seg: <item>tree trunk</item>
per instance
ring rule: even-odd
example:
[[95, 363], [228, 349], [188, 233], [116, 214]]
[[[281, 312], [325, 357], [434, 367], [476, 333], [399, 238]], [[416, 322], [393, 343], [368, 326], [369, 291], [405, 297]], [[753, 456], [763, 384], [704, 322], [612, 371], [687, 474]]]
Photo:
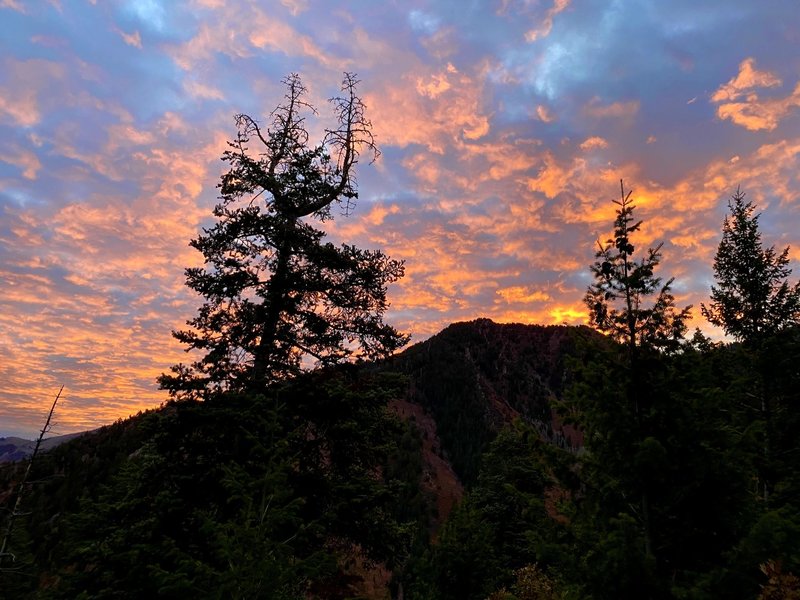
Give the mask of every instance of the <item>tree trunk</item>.
[[289, 260], [292, 254], [292, 250], [289, 238], [289, 230], [294, 227], [294, 219], [286, 223], [277, 250], [277, 265], [269, 283], [268, 293], [262, 305], [265, 309], [259, 342], [254, 353], [252, 382], [254, 391], [263, 390], [275, 351], [276, 337], [281, 314], [285, 307], [287, 284], [287, 279], [289, 272]]

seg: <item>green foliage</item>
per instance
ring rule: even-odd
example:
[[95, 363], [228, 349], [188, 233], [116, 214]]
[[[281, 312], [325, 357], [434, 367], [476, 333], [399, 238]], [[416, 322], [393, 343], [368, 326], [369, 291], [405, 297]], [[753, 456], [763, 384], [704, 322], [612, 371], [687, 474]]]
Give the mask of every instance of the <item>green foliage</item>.
[[205, 354], [191, 365], [176, 365], [171, 375], [161, 375], [160, 384], [174, 396], [193, 398], [228, 390], [254, 390], [262, 393], [266, 385], [297, 374], [306, 358], [324, 366], [342, 362], [356, 355], [371, 358], [388, 354], [405, 344], [408, 338], [381, 321], [387, 306], [386, 285], [403, 276], [403, 262], [390, 259], [380, 252], [323, 242], [325, 234], [312, 223], [332, 218], [331, 206], [338, 203], [349, 213], [357, 196], [354, 169], [363, 151], [377, 153], [363, 103], [356, 93], [357, 78], [346, 73], [342, 86], [343, 96], [331, 99], [337, 123], [317, 146], [309, 146], [304, 114], [316, 112], [305, 100], [306, 90], [297, 74], [285, 79], [286, 99], [271, 113], [272, 121], [265, 130], [250, 116], [237, 115], [238, 134], [222, 158], [231, 165], [220, 181], [221, 202], [213, 211], [219, 221], [191, 243], [204, 257], [206, 267], [186, 269], [187, 285], [206, 299], [187, 330], [174, 332], [176, 339]]
[[711, 288], [711, 304], [702, 306], [703, 315], [713, 324], [723, 328], [726, 333], [741, 341], [755, 344], [762, 337], [771, 335], [791, 325], [800, 323], [800, 282], [790, 285], [787, 278], [790, 274], [788, 246], [779, 255], [773, 247], [763, 248], [758, 222], [760, 215], [755, 213], [755, 205], [749, 201], [745, 202], [745, 194], [738, 189], [728, 203], [730, 213], [723, 222], [723, 236], [715, 256], [713, 267], [717, 284]]

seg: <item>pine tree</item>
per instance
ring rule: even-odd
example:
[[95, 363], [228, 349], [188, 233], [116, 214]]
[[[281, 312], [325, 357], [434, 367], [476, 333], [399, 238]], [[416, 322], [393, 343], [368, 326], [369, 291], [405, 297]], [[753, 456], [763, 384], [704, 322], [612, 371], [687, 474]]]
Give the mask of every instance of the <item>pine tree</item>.
[[800, 282], [790, 285], [787, 279], [791, 272], [789, 266], [789, 246], [778, 255], [774, 246], [764, 249], [758, 223], [760, 214], [755, 214], [755, 205], [749, 201], [745, 202], [745, 195], [738, 187], [728, 204], [730, 212], [723, 222], [723, 236], [715, 256], [713, 267], [717, 285], [711, 287], [711, 305], [702, 305], [702, 314], [713, 324], [722, 328], [729, 335], [750, 345], [755, 344], [790, 325], [800, 323]]
[[221, 202], [213, 209], [218, 222], [190, 243], [204, 255], [206, 267], [186, 269], [187, 285], [206, 298], [196, 317], [187, 322], [190, 328], [172, 333], [190, 348], [206, 354], [189, 366], [178, 364], [171, 375], [162, 375], [159, 383], [175, 397], [202, 397], [225, 390], [262, 390], [265, 385], [298, 374], [310, 358], [323, 366], [362, 356], [368, 358], [385, 355], [404, 345], [408, 338], [382, 321], [387, 305], [386, 286], [403, 276], [403, 263], [375, 251], [344, 244], [338, 247], [324, 241], [325, 233], [313, 225], [333, 218], [332, 205], [337, 205], [348, 215], [358, 195], [355, 168], [362, 155], [379, 156], [364, 103], [355, 91], [359, 82], [354, 74], [345, 73], [341, 96], [330, 99], [336, 122], [318, 145], [310, 146], [305, 115], [317, 113], [306, 99], [307, 90], [296, 73], [284, 79], [286, 93], [283, 102], [277, 106], [266, 129], [248, 115], [237, 115], [238, 134], [222, 158], [231, 166], [220, 182]]

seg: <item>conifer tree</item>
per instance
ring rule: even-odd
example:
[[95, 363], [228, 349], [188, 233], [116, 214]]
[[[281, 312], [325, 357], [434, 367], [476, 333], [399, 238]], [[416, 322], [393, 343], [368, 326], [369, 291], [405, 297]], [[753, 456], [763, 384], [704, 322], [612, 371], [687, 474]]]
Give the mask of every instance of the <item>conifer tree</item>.
[[776, 459], [781, 454], [794, 454], [796, 446], [792, 441], [797, 434], [781, 427], [776, 415], [780, 413], [785, 421], [791, 404], [782, 400], [779, 390], [787, 372], [775, 373], [775, 344], [780, 345], [777, 334], [800, 323], [800, 281], [791, 286], [788, 280], [791, 270], [789, 266], [789, 246], [777, 253], [774, 246], [764, 248], [759, 227], [759, 215], [752, 201], [745, 201], [745, 193], [738, 188], [728, 203], [730, 213], [723, 222], [723, 235], [715, 257], [713, 267], [717, 284], [711, 288], [711, 304], [702, 306], [702, 312], [707, 320], [744, 344], [746, 353], [751, 351], [757, 379], [750, 396], [757, 400], [756, 410], [763, 429], [762, 459], [758, 469], [759, 489], [765, 505], [769, 503], [775, 484], [779, 477]]
[[711, 287], [711, 304], [700, 307], [707, 320], [738, 340], [753, 345], [790, 325], [800, 323], [800, 281], [791, 286], [787, 279], [791, 272], [789, 266], [789, 246], [778, 254], [773, 246], [768, 248], [763, 247], [759, 225], [760, 214], [755, 214], [754, 203], [745, 200], [745, 193], [738, 188], [728, 203], [730, 213], [723, 222], [723, 236], [715, 256], [713, 268], [717, 285]]
[[[632, 355], [639, 348], [675, 349], [683, 337], [691, 306], [677, 311], [671, 291], [672, 278], [662, 285], [662, 280], [653, 274], [661, 259], [662, 242], [654, 248], [649, 248], [641, 259], [634, 259], [635, 248], [631, 238], [640, 228], [641, 221], [635, 222], [633, 216], [634, 207], [630, 191], [626, 194], [621, 180], [621, 199], [613, 201], [618, 207], [614, 224], [614, 237], [603, 244], [598, 242], [599, 249], [596, 253], [596, 262], [590, 267], [595, 280], [588, 290], [584, 300], [590, 310], [590, 320], [593, 326], [627, 346]], [[656, 296], [651, 304], [646, 303], [649, 296]]]
[[160, 377], [160, 385], [176, 397], [201, 397], [224, 390], [261, 390], [264, 386], [298, 373], [310, 358], [325, 366], [359, 356], [370, 358], [390, 353], [405, 344], [407, 338], [382, 321], [387, 305], [386, 286], [403, 276], [403, 263], [374, 250], [363, 250], [351, 245], [334, 246], [314, 224], [332, 219], [334, 204], [349, 215], [358, 196], [355, 168], [363, 154], [374, 160], [379, 156], [364, 103], [357, 94], [358, 80], [354, 74], [345, 73], [341, 96], [330, 99], [336, 121], [318, 145], [310, 145], [305, 116], [317, 113], [306, 99], [307, 90], [296, 73], [284, 79], [286, 95], [271, 114], [271, 122], [264, 127], [248, 115], [236, 116], [238, 132], [222, 159], [231, 165], [219, 184], [221, 202], [214, 209], [216, 224], [190, 243], [204, 255], [206, 267], [186, 269], [187, 285], [206, 298], [196, 317], [188, 321], [189, 329], [173, 332], [178, 341], [206, 354], [189, 366], [181, 364], [172, 367], [173, 374]]
[[[671, 292], [672, 278], [664, 283], [654, 272], [661, 259], [661, 244], [644, 252], [642, 258], [636, 259], [633, 236], [641, 228], [641, 221], [635, 221], [633, 215], [634, 206], [630, 190], [627, 194], [620, 180], [620, 200], [613, 201], [617, 206], [613, 238], [599, 244], [595, 263], [590, 267], [595, 281], [588, 289], [584, 299], [590, 311], [591, 324], [617, 341], [625, 348], [623, 361], [613, 376], [604, 375], [606, 388], [591, 400], [584, 399], [584, 425], [593, 431], [586, 443], [590, 451], [595, 451], [601, 478], [621, 486], [615, 493], [637, 497], [640, 505], [635, 513], [644, 543], [644, 558], [649, 561], [654, 559], [650, 482], [658, 479], [654, 470], [665, 450], [652, 431], [651, 421], [657, 410], [651, 403], [659, 395], [653, 387], [658, 375], [660, 354], [677, 349], [683, 337], [691, 306], [678, 310]], [[615, 395], [621, 395], [622, 403], [609, 401]]]

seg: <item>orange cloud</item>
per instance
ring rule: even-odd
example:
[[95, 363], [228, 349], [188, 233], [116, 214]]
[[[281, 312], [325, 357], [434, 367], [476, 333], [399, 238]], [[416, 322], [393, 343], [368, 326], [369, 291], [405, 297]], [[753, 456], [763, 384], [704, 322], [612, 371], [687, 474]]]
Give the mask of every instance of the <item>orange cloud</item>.
[[579, 145], [582, 150], [589, 150], [599, 148], [608, 148], [608, 143], [604, 138], [597, 136], [593, 136], [588, 138]]
[[624, 102], [620, 101], [605, 105], [603, 105], [598, 97], [594, 97], [591, 101], [584, 106], [584, 113], [590, 116], [600, 118], [619, 118], [630, 117], [634, 115], [638, 112], [640, 105], [638, 100]]
[[570, 5], [570, 0], [554, 0], [553, 6], [547, 11], [540, 25], [526, 32], [525, 36], [526, 42], [533, 42], [548, 36], [552, 29], [554, 17], [558, 14], [566, 9]]
[[752, 131], [765, 130], [774, 130], [782, 119], [794, 108], [800, 105], [800, 82], [787, 98], [760, 101], [756, 94], [749, 95], [746, 102], [730, 102], [721, 104], [716, 111], [720, 119], [729, 119], [734, 123]]
[[546, 292], [539, 290], [532, 290], [527, 286], [513, 286], [506, 288], [499, 289], [495, 291], [505, 302], [511, 304], [524, 303], [528, 304], [536, 302], [544, 302], [550, 300], [551, 296]]
[[371, 113], [376, 135], [383, 143], [403, 147], [413, 144], [424, 145], [429, 151], [441, 154], [446, 148], [463, 140], [477, 140], [487, 135], [490, 130], [489, 116], [483, 113], [481, 96], [485, 74], [471, 77], [454, 69], [449, 65], [443, 70], [414, 75], [408, 74], [400, 82], [388, 82], [383, 90], [368, 92], [365, 97]]
[[755, 58], [747, 58], [740, 64], [738, 74], [733, 78], [719, 88], [711, 97], [712, 102], [718, 103], [729, 102], [736, 100], [749, 91], [755, 88], [781, 86], [782, 80], [772, 73], [764, 71], [758, 71], [755, 66]]
[[757, 71], [754, 58], [747, 58], [740, 64], [738, 75], [721, 86], [711, 97], [712, 102], [718, 104], [717, 114], [720, 119], [727, 119], [751, 131], [766, 130], [774, 130], [782, 119], [794, 108], [800, 105], [800, 81], [795, 87], [791, 94], [783, 98], [760, 99], [755, 90], [759, 88], [768, 88], [779, 87], [782, 83], [781, 79], [774, 74], [766, 71]]

